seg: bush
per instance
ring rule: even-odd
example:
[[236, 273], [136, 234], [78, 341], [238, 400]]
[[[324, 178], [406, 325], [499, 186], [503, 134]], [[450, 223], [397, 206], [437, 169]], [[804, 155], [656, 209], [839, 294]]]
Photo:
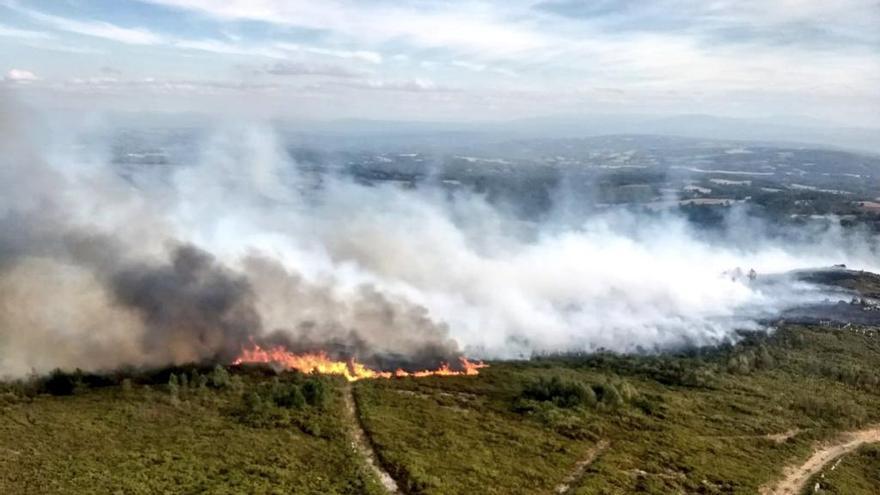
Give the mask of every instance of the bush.
[[273, 387], [273, 399], [276, 405], [280, 407], [296, 409], [301, 409], [306, 406], [307, 400], [300, 387], [294, 384], [278, 384]]
[[211, 374], [210, 381], [211, 385], [215, 388], [222, 389], [231, 387], [232, 381], [228, 372], [225, 368], [219, 364], [216, 364]]
[[621, 406], [624, 402], [624, 399], [617, 387], [615, 385], [608, 383], [610, 384], [603, 384], [596, 386], [596, 390], [599, 400], [603, 405], [614, 408]]
[[540, 378], [525, 385], [520, 395], [521, 398], [542, 402], [551, 402], [560, 407], [569, 408], [595, 405], [597, 401], [596, 395], [592, 388], [579, 382], [564, 379], [555, 376], [549, 379]]
[[168, 385], [168, 390], [170, 395], [173, 400], [178, 398], [179, 394], [179, 383], [177, 375], [173, 373], [169, 376], [167, 387]]
[[45, 392], [55, 396], [62, 396], [71, 395], [75, 392], [77, 385], [77, 377], [73, 374], [67, 373], [59, 369], [55, 369], [45, 381], [43, 385]]
[[243, 397], [240, 407], [237, 412], [237, 415], [242, 422], [249, 425], [259, 427], [272, 425], [272, 405], [265, 402], [257, 392], [248, 392]]
[[318, 379], [309, 379], [302, 385], [302, 393], [307, 403], [312, 406], [321, 407], [326, 403], [326, 390], [323, 382]]
[[806, 396], [795, 400], [792, 405], [793, 409], [802, 413], [813, 420], [840, 427], [849, 427], [861, 425], [867, 422], [869, 415], [865, 407], [859, 404], [850, 398], [810, 396]]
[[234, 375], [230, 377], [230, 390], [239, 395], [244, 393], [245, 385], [244, 381], [241, 376]]

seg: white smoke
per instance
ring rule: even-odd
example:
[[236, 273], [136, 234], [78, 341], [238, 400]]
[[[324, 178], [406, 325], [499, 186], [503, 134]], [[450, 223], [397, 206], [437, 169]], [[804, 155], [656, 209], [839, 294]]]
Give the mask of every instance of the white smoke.
[[[768, 275], [841, 263], [873, 270], [874, 238], [847, 243], [836, 230], [820, 233], [821, 237], [783, 243], [762, 235], [758, 225], [731, 218], [729, 243], [708, 239], [675, 215], [646, 218], [620, 211], [538, 224], [519, 221], [472, 192], [451, 193], [430, 185], [408, 190], [394, 185], [364, 186], [344, 177], [324, 176], [319, 186], [300, 175], [271, 126], [240, 124], [216, 130], [200, 142], [196, 163], [135, 170], [125, 177], [108, 160], [109, 141], [72, 139], [57, 147], [50, 142], [24, 149], [19, 138], [4, 140], [2, 220], [21, 231], [0, 237], [0, 305], [0, 376], [60, 366], [99, 368], [130, 364], [153, 364], [205, 357], [208, 350], [163, 352], [137, 345], [152, 330], [101, 288], [101, 269], [74, 269], [45, 227], [84, 231], [113, 240], [119, 254], [106, 253], [142, 264], [166, 260], [168, 243], [193, 245], [248, 281], [260, 326], [247, 330], [262, 335], [277, 333], [312, 342], [352, 340], [378, 354], [418, 353], [421, 340], [483, 358], [527, 356], [533, 352], [598, 350], [628, 351], [665, 349], [685, 345], [710, 345], [732, 339], [737, 329], [759, 329], [758, 320], [791, 306], [827, 298], [819, 289], [787, 279], [784, 283], [763, 282]], [[737, 267], [759, 273], [756, 282], [724, 274]], [[87, 266], [102, 266], [101, 255], [91, 253]]]

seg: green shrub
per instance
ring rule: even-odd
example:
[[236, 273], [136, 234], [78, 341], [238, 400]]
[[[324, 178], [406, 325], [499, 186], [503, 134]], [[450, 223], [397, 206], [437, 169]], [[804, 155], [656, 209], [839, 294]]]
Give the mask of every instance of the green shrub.
[[551, 402], [560, 407], [569, 408], [584, 406], [592, 406], [596, 404], [597, 398], [592, 388], [580, 382], [569, 380], [565, 380], [557, 376], [547, 379], [542, 377], [525, 385], [520, 395], [521, 398], [542, 402]]
[[318, 379], [308, 379], [302, 386], [302, 393], [307, 403], [312, 406], [321, 407], [325, 405], [326, 399], [326, 390], [323, 382]]
[[601, 404], [608, 407], [615, 408], [624, 404], [624, 399], [617, 387], [610, 383], [597, 385], [595, 388], [597, 396]]
[[230, 388], [232, 384], [229, 372], [224, 367], [217, 363], [211, 373], [210, 381], [211, 385], [215, 388], [221, 389]]
[[273, 397], [275, 404], [281, 407], [295, 409], [301, 409], [306, 406], [307, 401], [305, 396], [299, 386], [294, 384], [278, 384], [273, 391]]
[[813, 420], [840, 427], [850, 427], [864, 424], [869, 416], [868, 411], [861, 405], [849, 398], [839, 398], [808, 395], [795, 400], [792, 405], [793, 409], [802, 413]]
[[179, 396], [179, 389], [180, 389], [178, 377], [173, 372], [169, 377], [167, 385], [170, 396], [175, 399]]

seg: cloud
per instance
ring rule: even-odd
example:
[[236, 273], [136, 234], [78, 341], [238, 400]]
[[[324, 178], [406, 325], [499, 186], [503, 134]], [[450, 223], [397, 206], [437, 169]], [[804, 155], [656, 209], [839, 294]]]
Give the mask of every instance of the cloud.
[[45, 40], [54, 38], [54, 36], [49, 33], [40, 31], [26, 30], [8, 26], [0, 25], [0, 37], [18, 38], [28, 40]]
[[142, 45], [155, 45], [165, 42], [164, 37], [142, 28], [128, 28], [101, 21], [80, 21], [30, 10], [22, 10], [26, 14], [36, 20], [60, 30], [87, 36], [96, 37], [127, 44]]
[[[689, 111], [694, 98], [727, 115], [754, 116], [802, 112], [804, 107], [815, 109], [815, 116], [868, 125], [880, 125], [876, 88], [880, 83], [880, 29], [880, 11], [875, 0], [843, 0], [833, 3], [816, 0], [736, 1], [659, 0], [649, 3], [632, 1], [512, 0], [504, 5], [478, 0], [449, 3], [408, 0], [385, 2], [278, 0], [148, 0], [143, 8], [177, 16], [187, 25], [200, 26], [198, 33], [151, 22], [151, 16], [117, 26], [118, 17], [66, 18], [14, 7], [17, 11], [53, 28], [131, 45], [154, 45], [142, 62], [161, 79], [165, 69], [186, 80], [199, 80], [197, 69], [182, 69], [181, 57], [199, 56], [199, 63], [220, 75], [224, 68], [250, 67], [249, 75], [297, 76], [316, 75], [345, 79], [351, 88], [421, 91], [450, 90], [445, 84], [455, 81], [457, 96], [437, 105], [434, 114], [450, 119], [450, 112], [459, 112], [458, 118], [473, 119], [474, 110], [507, 110], [507, 118], [572, 111], [570, 95], [579, 95], [578, 110], [594, 111], [608, 96], [590, 101], [584, 88], [617, 88], [632, 107], [621, 111]], [[60, 46], [53, 48], [24, 26], [0, 27], [0, 35], [35, 37], [30, 41], [14, 40], [20, 45], [51, 49], [78, 49], [83, 41], [52, 31]], [[411, 104], [410, 114], [423, 118], [429, 109]], [[372, 111], [378, 118], [389, 106], [374, 101]], [[114, 47], [114, 56], [129, 57], [126, 47]], [[226, 79], [241, 78], [241, 71], [230, 70]], [[93, 66], [125, 63], [102, 59]], [[516, 99], [523, 94], [531, 95], [527, 102]], [[425, 84], [427, 74], [438, 83]]]
[[18, 82], [22, 82], [26, 83], [40, 80], [40, 78], [32, 72], [27, 70], [21, 69], [10, 69], [6, 74], [4, 78], [5, 81]]
[[420, 47], [457, 49], [480, 55], [499, 56], [512, 56], [522, 51], [547, 46], [548, 38], [526, 25], [505, 22], [497, 15], [499, 11], [479, 4], [461, 4], [452, 9], [439, 6], [414, 5], [405, 3], [395, 4], [382, 4], [332, 0], [317, 3], [305, 0], [288, 1], [270, 0], [257, 3], [243, 0], [149, 0], [153, 3], [205, 14], [212, 17], [227, 20], [254, 20], [274, 24], [329, 32], [355, 42], [376, 45], [393, 42], [403, 42]]
[[299, 62], [279, 62], [259, 70], [259, 72], [277, 76], [324, 76], [346, 78], [362, 76], [363, 73], [337, 65], [316, 65]]
[[198, 40], [184, 39], [169, 40], [169, 43], [176, 48], [203, 51], [226, 55], [252, 56], [279, 59], [286, 58], [286, 54], [282, 51], [270, 47], [262, 46], [251, 46], [239, 43], [231, 43], [220, 40], [212, 39], [202, 39]]
[[392, 80], [366, 79], [336, 82], [321, 85], [320, 87], [343, 87], [355, 89], [376, 90], [382, 91], [405, 92], [421, 93], [425, 92], [446, 93], [453, 93], [461, 90], [456, 88], [440, 85], [429, 79], [421, 78], [413, 78], [415, 79]]
[[383, 59], [382, 55], [378, 52], [365, 50], [346, 50], [325, 48], [288, 43], [277, 43], [273, 46], [283, 50], [310, 54], [323, 55], [346, 59], [352, 59], [377, 64], [382, 63]]

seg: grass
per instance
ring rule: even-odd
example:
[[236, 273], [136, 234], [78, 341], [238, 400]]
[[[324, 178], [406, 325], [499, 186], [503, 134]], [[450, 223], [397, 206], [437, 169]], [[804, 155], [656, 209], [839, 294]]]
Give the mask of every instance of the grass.
[[[842, 457], [833, 470], [825, 469], [822, 474], [815, 477], [807, 484], [807, 493], [815, 493], [823, 495], [872, 495], [877, 493], [880, 486], [880, 446], [872, 445], [863, 447], [855, 452]], [[817, 483], [821, 486], [818, 491], [812, 492]]]
[[[0, 493], [33, 494], [105, 493], [136, 494], [174, 493], [345, 494], [380, 493], [378, 486], [358, 461], [347, 440], [338, 410], [341, 399], [334, 394], [321, 418], [328, 433], [321, 435], [308, 434], [295, 427], [250, 427], [233, 414], [241, 399], [235, 391], [182, 391], [175, 400], [161, 387], [147, 387], [135, 385], [128, 392], [113, 386], [62, 397], [45, 396], [9, 401], [0, 408]], [[250, 378], [245, 388], [255, 387]]]
[[[440, 494], [473, 491], [480, 493], [550, 493], [591, 447], [604, 438], [612, 444], [587, 470], [572, 492], [583, 494], [646, 493], [756, 493], [761, 485], [776, 478], [786, 464], [806, 458], [814, 442], [840, 431], [880, 420], [880, 401], [870, 369], [880, 369], [879, 338], [848, 330], [787, 326], [772, 337], [751, 336], [742, 344], [702, 355], [657, 358], [601, 356], [550, 358], [528, 363], [495, 363], [476, 379], [393, 380], [357, 383], [356, 391], [363, 420], [384, 464], [413, 493]], [[531, 401], [535, 381], [549, 382], [552, 378], [597, 389], [613, 384], [636, 391], [618, 406], [587, 402], [573, 406], [566, 400]], [[769, 436], [791, 431], [798, 432], [782, 442]]]
[[[751, 494], [780, 475], [786, 465], [806, 460], [815, 442], [841, 431], [880, 422], [880, 338], [875, 330], [787, 326], [769, 336], [749, 334], [737, 345], [687, 354], [659, 356], [551, 356], [526, 362], [493, 363], [476, 377], [434, 377], [360, 381], [353, 385], [359, 416], [382, 464], [409, 494], [549, 494], [595, 446], [608, 441], [609, 445], [570, 487], [577, 494], [674, 493]], [[376, 494], [382, 491], [350, 444], [341, 393], [344, 382], [331, 378], [311, 378], [289, 372], [278, 376], [258, 369], [236, 369], [232, 378], [169, 380], [168, 372], [122, 380], [119, 375], [103, 381], [74, 376], [72, 388], [62, 375], [47, 381], [60, 396], [42, 394], [22, 383], [0, 385], [0, 493], [239, 493]], [[827, 481], [829, 493], [876, 493], [877, 450], [869, 448], [847, 457]]]

